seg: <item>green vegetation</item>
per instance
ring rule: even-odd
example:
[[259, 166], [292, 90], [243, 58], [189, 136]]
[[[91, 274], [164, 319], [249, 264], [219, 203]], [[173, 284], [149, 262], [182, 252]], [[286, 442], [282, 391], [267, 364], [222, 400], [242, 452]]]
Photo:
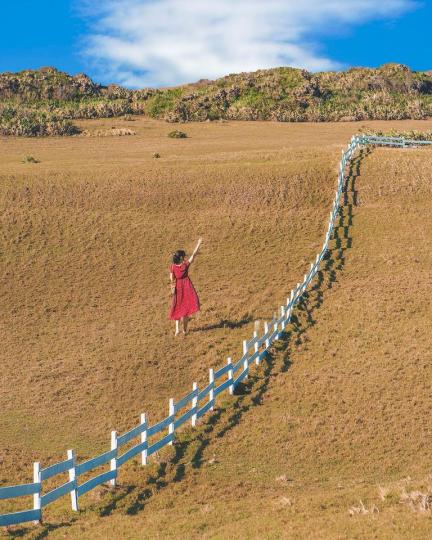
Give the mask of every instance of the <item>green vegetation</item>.
[[181, 89], [167, 89], [169, 90], [159, 92], [152, 96], [148, 99], [145, 108], [145, 112], [150, 116], [154, 118], [159, 118], [165, 114], [174, 107], [176, 100], [180, 97], [182, 93]]
[[27, 136], [67, 135], [72, 135], [78, 133], [79, 129], [69, 120], [62, 118], [55, 113], [8, 106], [3, 108], [0, 107], [0, 135]]
[[174, 130], [168, 133], [168, 137], [173, 138], [178, 138], [176, 139], [183, 138], [187, 138], [187, 134], [186, 133], [179, 130]]
[[360, 131], [366, 135], [370, 135], [388, 137], [401, 137], [406, 139], [417, 140], [421, 140], [432, 141], [432, 130], [428, 130], [424, 131], [420, 130], [405, 130], [405, 131], [393, 129], [388, 130], [384, 131], [380, 130], [360, 129]]
[[432, 72], [416, 72], [401, 64], [386, 64], [378, 68], [355, 68], [340, 72], [309, 73], [308, 71], [286, 67], [229, 75], [215, 81], [203, 80], [176, 88], [131, 90], [114, 85], [104, 86], [95, 83], [83, 73], [72, 77], [53, 68], [43, 68], [39, 70], [0, 74], [0, 133], [7, 135], [68, 135], [78, 131], [70, 122], [75, 119], [122, 117], [131, 119], [132, 115], [141, 114], [171, 122], [201, 121], [226, 119], [237, 120], [309, 121], [338, 121], [424, 119], [432, 116]]
[[34, 157], [30, 155], [27, 155], [23, 158], [22, 163], [39, 163], [40, 161], [35, 158]]

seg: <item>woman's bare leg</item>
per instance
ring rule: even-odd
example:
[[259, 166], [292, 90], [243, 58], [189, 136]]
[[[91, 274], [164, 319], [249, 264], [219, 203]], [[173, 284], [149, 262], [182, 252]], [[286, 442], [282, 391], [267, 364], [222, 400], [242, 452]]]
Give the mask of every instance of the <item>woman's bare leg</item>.
[[183, 318], [183, 322], [184, 334], [187, 334], [187, 329], [189, 321], [190, 320], [187, 316]]
[[180, 321], [178, 320], [176, 320], [175, 323], [175, 336], [177, 336], [180, 332], [180, 323], [179, 325]]

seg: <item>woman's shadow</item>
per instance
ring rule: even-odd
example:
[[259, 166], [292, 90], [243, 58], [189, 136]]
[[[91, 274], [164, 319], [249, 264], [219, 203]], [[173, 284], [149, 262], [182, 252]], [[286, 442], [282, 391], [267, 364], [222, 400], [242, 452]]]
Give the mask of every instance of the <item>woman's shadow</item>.
[[191, 332], [196, 332], [207, 331], [217, 329], [226, 328], [231, 329], [240, 328], [243, 326], [252, 322], [253, 318], [252, 316], [247, 316], [237, 321], [233, 321], [228, 319], [222, 319], [218, 322], [212, 323], [192, 329]]

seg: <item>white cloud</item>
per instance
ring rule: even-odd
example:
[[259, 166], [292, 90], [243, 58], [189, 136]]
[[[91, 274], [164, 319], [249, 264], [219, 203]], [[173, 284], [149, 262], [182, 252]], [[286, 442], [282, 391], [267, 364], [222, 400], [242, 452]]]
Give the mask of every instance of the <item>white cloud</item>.
[[395, 17], [416, 6], [413, 0], [179, 0], [97, 0], [98, 9], [91, 8], [86, 12], [91, 21], [90, 32], [84, 43], [84, 54], [96, 65], [101, 77], [130, 87], [163, 86], [192, 82], [201, 78], [215, 78], [231, 73], [287, 65], [315, 71], [341, 68], [339, 63], [319, 53], [320, 38], [327, 33], [338, 32], [370, 20]]

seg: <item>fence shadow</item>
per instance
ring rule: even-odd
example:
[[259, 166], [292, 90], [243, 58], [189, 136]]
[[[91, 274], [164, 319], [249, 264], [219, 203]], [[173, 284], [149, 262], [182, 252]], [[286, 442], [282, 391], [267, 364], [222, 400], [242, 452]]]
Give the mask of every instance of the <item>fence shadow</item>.
[[183, 432], [179, 432], [170, 454], [159, 462], [147, 479], [147, 487], [143, 489], [137, 486], [119, 487], [112, 495], [110, 503], [106, 504], [100, 515], [107, 515], [119, 508], [128, 515], [133, 515], [143, 510], [149, 499], [163, 489], [170, 483], [183, 481], [188, 469], [197, 469], [207, 462], [203, 457], [206, 448], [214, 438], [222, 437], [239, 423], [243, 415], [252, 408], [260, 404], [263, 396], [267, 390], [274, 367], [275, 358], [272, 353], [268, 353], [257, 369], [251, 370], [248, 378], [244, 383], [239, 383], [234, 397], [228, 397], [219, 405], [215, 405], [215, 409], [197, 429], [193, 430], [188, 429]]
[[77, 517], [74, 517], [69, 520], [56, 523], [42, 523], [42, 525], [38, 530], [33, 527], [15, 527], [9, 530], [6, 527], [6, 533], [5, 538], [20, 538], [25, 537], [29, 538], [30, 534], [32, 540], [42, 540], [47, 537], [52, 533], [65, 528], [64, 537], [67, 537], [67, 528], [77, 521]]
[[354, 209], [358, 204], [358, 194], [356, 183], [360, 173], [361, 163], [370, 153], [372, 149], [368, 147], [360, 149], [359, 153], [350, 161], [347, 175], [342, 193], [342, 201], [328, 249], [324, 258], [324, 266], [317, 274], [316, 282], [303, 296], [297, 305], [292, 317], [290, 327], [280, 341], [279, 347], [283, 354], [281, 372], [286, 371], [291, 364], [290, 357], [292, 346], [297, 346], [301, 344], [308, 329], [315, 324], [314, 314], [321, 306], [324, 300], [325, 291], [331, 289], [337, 280], [338, 273], [343, 271], [345, 264], [346, 252], [352, 248], [353, 244], [352, 230], [354, 222]]
[[[306, 291], [294, 310], [290, 323], [280, 337], [259, 367], [251, 370], [248, 379], [237, 386], [235, 398], [227, 396], [221, 404], [215, 405], [215, 409], [197, 429], [179, 432], [177, 439], [172, 447], [160, 457], [156, 454], [157, 463], [148, 465], [148, 474], [143, 485], [120, 485], [114, 490], [106, 489], [109, 499], [104, 497], [98, 510], [94, 508], [102, 517], [119, 510], [127, 515], [133, 515], [143, 510], [148, 500], [172, 482], [183, 481], [188, 469], [198, 469], [206, 462], [203, 457], [206, 448], [214, 438], [222, 437], [239, 423], [243, 415], [255, 407], [260, 405], [272, 379], [287, 371], [292, 364], [291, 357], [292, 347], [300, 345], [304, 340], [306, 331], [315, 324], [315, 312], [320, 309], [327, 291], [332, 288], [338, 276], [344, 269], [346, 253], [353, 245], [352, 230], [354, 222], [354, 209], [358, 203], [358, 195], [355, 183], [360, 174], [361, 163], [371, 150], [367, 148], [362, 150], [349, 162], [349, 169], [342, 193], [342, 202], [337, 219], [325, 258], [323, 268], [319, 271], [312, 287]], [[249, 323], [252, 319], [246, 319], [239, 321], [224, 321], [194, 330], [208, 330], [225, 326], [236, 327]], [[45, 537], [42, 532], [39, 538]]]

